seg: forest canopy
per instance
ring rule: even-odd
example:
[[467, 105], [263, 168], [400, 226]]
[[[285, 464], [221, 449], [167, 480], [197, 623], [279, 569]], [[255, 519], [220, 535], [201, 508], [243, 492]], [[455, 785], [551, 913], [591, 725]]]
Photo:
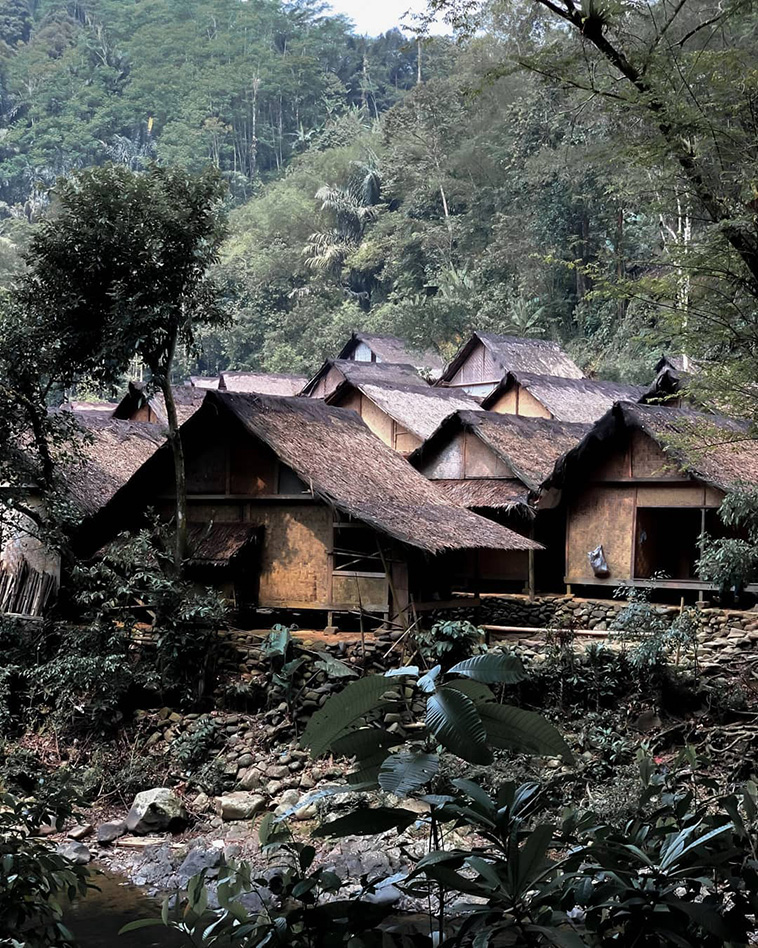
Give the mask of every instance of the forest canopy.
[[[55, 180], [80, 169], [109, 162], [139, 171], [155, 162], [197, 172], [213, 164], [227, 183], [230, 229], [218, 269], [233, 323], [203, 333], [201, 352], [177, 361], [177, 372], [215, 372], [225, 368], [311, 371], [356, 328], [397, 334], [416, 344], [436, 344], [447, 357], [473, 328], [558, 339], [590, 374], [648, 382], [661, 351], [683, 352], [681, 315], [692, 305], [694, 283], [681, 264], [703, 252], [712, 236], [665, 156], [644, 149], [649, 129], [580, 80], [587, 52], [541, 2], [502, 0], [476, 8], [473, 28], [450, 37], [417, 37], [412, 26], [373, 38], [357, 36], [346, 18], [326, 14], [318, 2], [269, 0], [0, 0], [0, 67], [4, 127], [0, 143], [0, 278], [7, 283], [19, 269], [31, 228], [50, 211]], [[708, 48], [710, 75], [730, 75], [751, 43], [747, 10], [739, 30]], [[661, 1], [654, 8], [644, 31], [668, 5]], [[620, 21], [629, 5], [615, 4]], [[454, 27], [473, 25], [453, 15]]]

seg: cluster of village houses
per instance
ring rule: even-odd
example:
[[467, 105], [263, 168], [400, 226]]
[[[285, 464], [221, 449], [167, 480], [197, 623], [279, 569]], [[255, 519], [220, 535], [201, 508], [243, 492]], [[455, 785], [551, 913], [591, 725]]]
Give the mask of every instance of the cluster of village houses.
[[[417, 352], [395, 337], [357, 333], [309, 379], [292, 375], [229, 371], [212, 378], [193, 378], [175, 390], [186, 460], [189, 531], [189, 575], [222, 588], [239, 616], [255, 620], [256, 610], [316, 610], [333, 615], [352, 613], [393, 620], [462, 592], [566, 592], [608, 596], [620, 584], [646, 584], [654, 576], [658, 587], [696, 598], [709, 588], [695, 575], [700, 534], [723, 531], [716, 512], [727, 490], [758, 475], [758, 444], [742, 437], [743, 423], [694, 408], [684, 396], [687, 365], [666, 356], [651, 371], [651, 385], [637, 386], [589, 379], [555, 342], [475, 332], [446, 367], [434, 352]], [[165, 439], [166, 415], [162, 397], [140, 383], [131, 383], [119, 404], [67, 404], [87, 433], [77, 465], [66, 477], [70, 495], [82, 514], [70, 542], [79, 556], [95, 556], [121, 532], [140, 528], [150, 510], [170, 520], [175, 502], [172, 452]], [[54, 595], [60, 568], [56, 558], [30, 536], [5, 536], [0, 557], [0, 612], [41, 614]], [[691, 434], [701, 421], [724, 432], [707, 451], [696, 446]]]

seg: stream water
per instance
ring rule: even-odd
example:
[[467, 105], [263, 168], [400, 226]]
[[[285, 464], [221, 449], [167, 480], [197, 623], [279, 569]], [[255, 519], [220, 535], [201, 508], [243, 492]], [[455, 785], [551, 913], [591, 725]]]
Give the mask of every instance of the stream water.
[[93, 890], [69, 910], [66, 916], [66, 924], [76, 936], [81, 948], [173, 948], [187, 945], [186, 939], [162, 926], [149, 927], [119, 936], [118, 931], [128, 923], [140, 918], [158, 917], [160, 910], [160, 902], [150, 898], [140, 889], [111, 874], [97, 874], [93, 880], [100, 891]]

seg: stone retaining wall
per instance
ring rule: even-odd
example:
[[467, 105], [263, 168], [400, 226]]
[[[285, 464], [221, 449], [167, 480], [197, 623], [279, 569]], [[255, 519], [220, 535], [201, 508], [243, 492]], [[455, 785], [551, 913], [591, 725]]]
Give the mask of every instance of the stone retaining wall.
[[[462, 605], [460, 609], [451, 610], [447, 618], [465, 618], [482, 626], [507, 626], [556, 630], [567, 629], [577, 633], [580, 641], [582, 631], [601, 633], [611, 630], [620, 611], [629, 604], [623, 600], [596, 600], [564, 595], [536, 597], [533, 601], [524, 595], [510, 594], [499, 596], [486, 596], [475, 605]], [[701, 663], [705, 666], [731, 661], [736, 655], [758, 661], [758, 611], [729, 610], [703, 606], [693, 606], [700, 623], [700, 629], [697, 635]], [[545, 643], [545, 634], [533, 632], [502, 634], [492, 631], [491, 639], [506, 639], [528, 654], [538, 654]], [[680, 614], [680, 607], [654, 604], [652, 608], [670, 622]]]

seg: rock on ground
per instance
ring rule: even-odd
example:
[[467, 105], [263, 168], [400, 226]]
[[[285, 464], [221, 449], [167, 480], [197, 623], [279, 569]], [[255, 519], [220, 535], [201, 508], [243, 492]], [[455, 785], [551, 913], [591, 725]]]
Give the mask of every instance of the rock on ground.
[[126, 829], [138, 835], [145, 835], [160, 831], [179, 832], [188, 825], [189, 819], [187, 811], [183, 803], [174, 791], [165, 787], [161, 787], [137, 793], [126, 819]]
[[251, 818], [266, 807], [266, 801], [265, 797], [245, 791], [235, 791], [216, 798], [216, 811], [224, 821], [246, 820]]

